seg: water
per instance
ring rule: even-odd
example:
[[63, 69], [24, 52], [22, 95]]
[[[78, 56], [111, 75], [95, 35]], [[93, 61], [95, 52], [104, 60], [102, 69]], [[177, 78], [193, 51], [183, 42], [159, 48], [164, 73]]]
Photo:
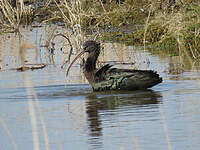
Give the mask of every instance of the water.
[[[15, 45], [5, 45], [12, 41], [15, 37], [3, 37], [0, 56], [2, 69], [0, 73], [0, 150], [10, 150], [17, 149], [21, 150], [34, 149], [53, 149], [104, 150], [114, 149], [117, 150], [158, 150], [163, 149], [188, 150], [198, 150], [200, 146], [200, 103], [199, 99], [200, 93], [200, 80], [199, 66], [197, 62], [190, 63], [188, 60], [182, 57], [170, 57], [166, 55], [153, 55], [138, 48], [115, 43], [104, 43], [104, 49], [100, 57], [100, 62], [109, 62], [118, 66], [116, 67], [127, 68], [152, 69], [157, 71], [163, 78], [163, 82], [150, 90], [136, 91], [92, 92], [89, 85], [84, 77], [78, 64], [75, 64], [70, 72], [67, 79], [65, 75], [65, 69], [61, 69], [63, 55], [60, 51], [56, 51], [54, 58], [54, 63], [50, 60], [44, 49], [38, 46], [41, 52], [41, 62], [49, 65], [45, 68], [40, 70], [21, 72], [12, 69], [21, 65], [18, 56], [18, 48], [14, 49]], [[27, 32], [27, 36], [31, 37], [32, 43], [37, 43], [38, 33], [36, 29], [31, 32]], [[29, 50], [27, 56], [27, 62], [34, 62], [34, 50]], [[135, 62], [132, 64], [125, 64], [123, 65], [119, 62]]]

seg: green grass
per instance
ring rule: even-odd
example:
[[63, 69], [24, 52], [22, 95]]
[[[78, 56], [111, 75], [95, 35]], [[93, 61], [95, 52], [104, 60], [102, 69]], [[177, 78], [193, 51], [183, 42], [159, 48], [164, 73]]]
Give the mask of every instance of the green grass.
[[[168, 0], [164, 0], [162, 4], [158, 4], [157, 0], [150, 1], [148, 0], [126, 0], [124, 4], [116, 4], [115, 1], [104, 4], [99, 0], [92, 1], [88, 0], [82, 1], [78, 0], [75, 2], [69, 3], [65, 0], [58, 3], [58, 0], [51, 0], [51, 3], [46, 4], [44, 8], [29, 9], [23, 5], [20, 5], [16, 7], [11, 6], [6, 0], [2, 0], [0, 4], [1, 13], [0, 18], [0, 32], [11, 32], [19, 31], [19, 27], [22, 25], [30, 25], [35, 22], [44, 23], [55, 23], [60, 22], [64, 24], [66, 28], [70, 27], [77, 31], [82, 34], [88, 30], [93, 30], [118, 28], [117, 32], [107, 32], [101, 33], [100, 39], [105, 40], [116, 41], [125, 43], [129, 45], [149, 45], [163, 49], [164, 49], [168, 52], [173, 51], [180, 51], [180, 48], [185, 49], [194, 58], [199, 58], [200, 46], [200, 6], [199, 8], [200, 3], [198, 0], [182, 1], [183, 2], [177, 1], [169, 10], [166, 6]], [[130, 25], [134, 30], [128, 32], [125, 30], [121, 30], [121, 28], [125, 28]]]
[[[168, 54], [170, 51], [172, 55], [178, 55], [180, 51], [180, 47], [186, 49], [189, 54], [194, 58], [199, 58], [200, 48], [200, 9], [198, 3], [189, 3], [191, 4], [186, 3], [185, 5], [181, 5], [171, 13], [165, 13], [164, 11], [156, 10], [148, 10], [152, 13], [149, 15], [149, 21], [140, 28], [128, 33], [122, 32], [123, 31], [102, 33], [102, 39], [107, 40], [124, 42], [128, 45], [150, 45], [155, 48], [165, 50]], [[148, 18], [144, 18], [147, 20]]]

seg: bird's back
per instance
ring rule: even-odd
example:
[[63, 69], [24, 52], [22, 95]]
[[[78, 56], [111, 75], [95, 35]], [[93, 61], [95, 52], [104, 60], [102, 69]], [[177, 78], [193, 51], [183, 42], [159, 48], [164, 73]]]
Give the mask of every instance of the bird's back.
[[127, 69], [123, 69], [111, 68], [111, 66], [110, 65], [106, 65], [97, 71], [95, 79], [97, 81], [91, 86], [93, 86], [93, 90], [97, 91], [112, 90], [135, 90], [151, 88], [153, 86], [158, 84], [162, 82], [162, 78], [155, 72], [151, 70], [139, 70]]

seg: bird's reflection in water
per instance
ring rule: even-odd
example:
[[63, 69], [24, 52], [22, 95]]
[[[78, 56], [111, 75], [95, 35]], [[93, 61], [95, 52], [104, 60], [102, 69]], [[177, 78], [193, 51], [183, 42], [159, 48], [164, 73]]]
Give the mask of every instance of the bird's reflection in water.
[[103, 111], [105, 115], [106, 114], [106, 110], [111, 110], [120, 111], [120, 107], [121, 108], [128, 106], [127, 109], [134, 108], [145, 107], [157, 107], [156, 110], [158, 107], [158, 105], [161, 101], [162, 97], [160, 93], [152, 91], [153, 90], [146, 90], [142, 91], [120, 91], [98, 92], [94, 92], [87, 96], [86, 107], [87, 118], [89, 131], [89, 142], [95, 149], [99, 148], [103, 146], [102, 142], [102, 138], [103, 132], [102, 134], [103, 123], [101, 117], [104, 117], [99, 113]]

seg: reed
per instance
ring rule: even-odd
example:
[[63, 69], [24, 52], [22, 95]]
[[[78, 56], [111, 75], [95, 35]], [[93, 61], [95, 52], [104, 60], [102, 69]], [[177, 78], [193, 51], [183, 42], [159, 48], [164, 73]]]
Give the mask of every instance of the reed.
[[195, 4], [192, 4], [188, 5], [182, 6], [179, 11], [168, 14], [161, 14], [157, 16], [152, 20], [151, 24], [155, 24], [160, 25], [162, 29], [163, 27], [163, 32], [158, 42], [157, 43], [158, 46], [173, 45], [171, 48], [178, 50], [179, 54], [187, 52], [193, 59], [197, 59], [200, 58], [200, 43], [199, 45], [200, 39], [200, 14], [199, 16], [200, 11], [199, 7]]
[[[194, 59], [198, 59], [200, 55], [200, 15], [199, 2], [197, 1], [187, 2], [189, 1], [181, 1], [183, 2], [178, 1], [174, 4], [169, 7], [163, 7], [165, 1], [161, 4], [156, 3], [156, 1], [152, 1], [151, 3], [147, 3], [140, 8], [145, 8], [144, 13], [147, 15], [142, 18], [144, 19], [140, 27], [134, 30], [130, 32], [119, 31], [115, 32], [108, 32], [102, 34], [103, 39], [108, 40], [113, 40], [123, 42], [129, 45], [142, 45], [146, 48], [146, 45], [151, 45], [151, 48], [161, 49], [174, 55], [178, 55], [184, 52], [179, 50], [180, 44], [186, 49], [190, 56]], [[177, 42], [179, 38], [182, 42]], [[132, 23], [128, 23], [126, 25], [130, 24]]]
[[[56, 18], [52, 16], [49, 18], [41, 17], [42, 14], [44, 14], [44, 12], [50, 12], [46, 11], [51, 9], [51, 7], [50, 5], [52, 0], [46, 0], [44, 4], [40, 4], [40, 1], [38, 0], [0, 0], [0, 30], [1, 32], [5, 32], [5, 30], [11, 32], [16, 32], [20, 31], [20, 26], [24, 25], [26, 26], [31, 25], [34, 21], [43, 22], [41, 21], [46, 22], [53, 19], [57, 19]], [[25, 2], [29, 2], [31, 4], [26, 4], [25, 6]], [[39, 20], [37, 19], [40, 18]]]
[[[39, 116], [41, 123], [44, 136], [44, 140], [45, 148], [46, 150], [50, 150], [48, 135], [47, 127], [42, 107], [41, 107], [37, 93], [35, 91], [34, 86], [32, 82], [31, 75], [29, 72], [25, 72], [24, 75], [24, 87], [26, 88], [27, 98], [27, 102], [29, 106], [29, 108], [30, 122], [32, 131], [33, 145], [35, 150], [39, 150], [40, 148], [40, 144], [38, 128], [38, 122], [36, 113], [37, 111], [39, 112]], [[19, 40], [20, 38], [19, 44], [20, 42], [19, 51], [19, 56], [22, 63], [22, 71], [24, 71], [25, 65], [24, 61], [26, 57], [26, 52], [27, 54], [28, 49], [34, 49], [35, 51], [35, 61], [37, 62], [38, 55], [38, 51], [36, 46], [34, 44], [22, 41], [20, 37]]]
[[150, 4], [148, 0], [135, 0], [137, 1], [127, 0], [123, 3], [125, 4], [118, 4], [114, 2], [116, 1], [106, 1], [108, 2], [104, 4], [103, 5], [102, 0], [90, 1], [86, 0], [83, 4], [83, 7], [85, 11], [85, 13], [82, 17], [83, 21], [82, 20], [82, 25], [86, 28], [90, 28], [91, 26], [98, 27], [102, 28], [119, 27], [126, 25], [142, 23], [144, 23], [144, 19], [147, 15], [149, 11], [141, 11], [141, 9], [146, 7]]
[[[58, 4], [56, 0], [54, 0], [54, 1], [59, 9], [60, 13], [60, 17], [63, 18], [63, 21], [65, 25], [67, 28], [64, 32], [64, 34], [62, 33], [63, 34], [59, 33], [53, 37], [60, 36], [64, 37], [67, 41], [71, 48], [69, 53], [68, 58], [65, 63], [69, 61], [72, 53], [72, 50], [80, 51], [82, 45], [85, 39], [85, 35], [81, 25], [82, 20], [81, 18], [84, 12], [83, 8], [82, 7], [82, 2], [81, 0], [77, 0], [69, 2], [66, 0], [62, 0], [64, 1], [60, 4]], [[74, 45], [74, 47], [71, 46]], [[64, 65], [63, 63], [62, 67]]]
[[33, 12], [31, 8], [32, 7], [25, 7], [24, 4], [23, 0], [16, 1], [16, 7], [15, 5], [11, 5], [8, 0], [1, 0], [0, 3], [1, 15], [0, 19], [1, 27], [4, 28], [10, 28], [14, 30], [14, 31], [18, 31], [20, 26], [22, 22], [26, 22], [27, 25], [31, 19], [32, 15], [33, 17]]
[[[200, 16], [199, 1], [195, 0], [183, 0], [181, 1], [165, 0], [160, 1], [156, 0], [151, 1], [147, 0], [138, 0], [134, 1], [130, 0], [126, 0], [123, 4], [118, 4], [113, 1], [108, 1], [102, 4], [102, 0], [96, 0], [92, 1], [88, 0], [76, 0], [72, 1], [64, 0], [61, 1], [57, 0], [50, 0], [46, 1], [45, 7], [40, 9], [28, 9], [24, 5], [23, 0], [18, 0], [16, 7], [12, 6], [7, 0], [1, 0], [0, 3], [1, 12], [0, 19], [0, 28], [10, 28], [15, 30], [13, 31], [19, 31], [19, 26], [23, 24], [30, 24], [35, 16], [41, 16], [44, 12], [44, 16], [40, 18], [39, 22], [43, 23], [55, 21], [63, 22], [66, 28], [64, 35], [68, 37], [71, 41], [72, 45], [75, 45], [75, 49], [79, 50], [85, 39], [85, 32], [89, 30], [98, 33], [100, 29], [108, 29], [117, 27], [118, 28], [125, 26], [132, 26], [135, 30], [132, 32], [124, 33], [124, 31], [101, 33], [101, 37], [106, 40], [117, 40], [133, 45], [152, 45], [163, 48], [172, 53], [179, 52], [179, 44], [181, 43], [187, 50], [194, 59], [198, 59], [200, 55]], [[177, 39], [181, 39], [181, 42], [178, 42]]]
[[19, 148], [18, 147], [15, 139], [7, 125], [4, 119], [2, 119], [4, 118], [0, 116], [0, 124], [6, 132], [9, 137], [11, 141], [12, 146], [13, 144], [13, 149], [15, 150], [19, 150]]
[[22, 71], [25, 70], [26, 70], [25, 67], [25, 62], [26, 54], [28, 49], [34, 49], [35, 55], [35, 60], [37, 63], [38, 56], [38, 52], [37, 48], [34, 44], [26, 42], [21, 42], [19, 48], [19, 56], [22, 66]]

